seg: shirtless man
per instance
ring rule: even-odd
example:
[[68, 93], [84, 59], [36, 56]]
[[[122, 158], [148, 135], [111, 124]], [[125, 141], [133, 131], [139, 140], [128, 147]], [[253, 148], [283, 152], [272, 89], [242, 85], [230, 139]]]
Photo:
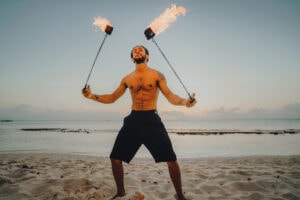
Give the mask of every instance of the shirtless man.
[[[136, 64], [136, 70], [123, 78], [118, 88], [112, 94], [98, 95], [92, 93], [89, 85], [81, 92], [85, 97], [106, 104], [114, 102], [124, 94], [128, 87], [132, 98], [132, 110], [129, 116], [124, 118], [124, 123], [117, 137], [112, 151], [110, 155], [113, 175], [117, 186], [117, 193], [112, 199], [126, 195], [124, 185], [124, 176], [123, 161], [129, 163], [134, 156], [141, 145], [144, 144], [150, 152], [156, 162], [166, 162], [168, 166], [170, 177], [173, 183], [177, 196], [177, 200], [186, 200], [182, 191], [181, 174], [177, 159], [167, 132], [156, 110], [157, 106], [157, 97], [160, 90], [169, 102], [175, 105], [180, 105], [188, 107], [192, 107], [196, 102], [196, 100], [192, 101], [190, 98], [184, 99], [173, 93], [168, 87], [164, 75], [148, 66], [149, 54], [148, 50], [142, 46], [137, 46], [132, 49], [131, 56], [132, 61]], [[194, 98], [195, 94], [191, 96]]]

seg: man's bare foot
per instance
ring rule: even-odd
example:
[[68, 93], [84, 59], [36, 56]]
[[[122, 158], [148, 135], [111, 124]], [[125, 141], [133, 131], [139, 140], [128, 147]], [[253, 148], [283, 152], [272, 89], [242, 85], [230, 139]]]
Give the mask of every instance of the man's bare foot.
[[125, 193], [120, 193], [122, 194], [117, 193], [117, 194], [113, 196], [110, 200], [113, 200], [117, 198], [118, 197], [122, 197], [126, 195]]

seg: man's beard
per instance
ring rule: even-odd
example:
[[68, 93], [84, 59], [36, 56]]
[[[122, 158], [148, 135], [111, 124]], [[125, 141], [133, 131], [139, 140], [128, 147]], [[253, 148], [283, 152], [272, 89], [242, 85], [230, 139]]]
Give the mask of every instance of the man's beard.
[[136, 58], [134, 59], [134, 63], [139, 64], [144, 63], [146, 59], [146, 56], [141, 57], [143, 58]]

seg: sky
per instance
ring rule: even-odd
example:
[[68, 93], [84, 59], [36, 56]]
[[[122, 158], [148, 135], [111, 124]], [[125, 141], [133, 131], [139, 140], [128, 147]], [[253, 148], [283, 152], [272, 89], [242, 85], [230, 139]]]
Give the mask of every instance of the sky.
[[55, 0], [51, 1], [41, 0], [0, 0], [0, 119], [94, 119], [119, 118], [130, 111], [131, 98], [128, 90], [115, 104], [102, 104], [84, 98], [81, 93], [99, 47], [105, 35], [102, 31], [96, 31], [92, 19], [99, 16], [107, 18], [114, 28], [113, 33], [107, 37], [89, 80], [93, 94], [109, 94], [117, 88], [122, 78], [136, 68], [130, 59], [130, 51], [136, 45], [144, 45], [149, 49], [150, 55], [149, 66], [163, 73], [171, 90], [180, 96], [186, 98], [187, 94], [153, 42], [145, 38], [144, 31], [152, 21], [173, 4], [186, 7], [186, 16], [180, 16], [164, 32], [155, 36], [155, 40], [166, 56], [190, 93], [196, 93], [197, 105], [192, 108], [171, 105], [161, 93], [158, 103], [158, 111], [164, 116], [171, 119], [184, 118], [192, 119], [263, 118], [300, 118], [300, 5], [300, 1], [294, 0], [248, 0], [183, 0], [179, 1], [161, 0], [150, 1], [142, 0], [119, 1], [115, 0]]

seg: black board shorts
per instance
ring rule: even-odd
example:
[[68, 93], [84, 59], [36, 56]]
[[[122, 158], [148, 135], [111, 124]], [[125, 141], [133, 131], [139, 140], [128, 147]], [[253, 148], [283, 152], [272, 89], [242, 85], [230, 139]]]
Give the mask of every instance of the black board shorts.
[[135, 155], [138, 150], [143, 143], [150, 152], [155, 161], [155, 162], [159, 162], [176, 161], [177, 159], [176, 155], [173, 149], [172, 144], [169, 137], [164, 125], [161, 120], [156, 110], [151, 110], [149, 111], [131, 111], [130, 115], [124, 118], [123, 125], [115, 141], [110, 157], [112, 159], [122, 160], [123, 161], [129, 163]]

